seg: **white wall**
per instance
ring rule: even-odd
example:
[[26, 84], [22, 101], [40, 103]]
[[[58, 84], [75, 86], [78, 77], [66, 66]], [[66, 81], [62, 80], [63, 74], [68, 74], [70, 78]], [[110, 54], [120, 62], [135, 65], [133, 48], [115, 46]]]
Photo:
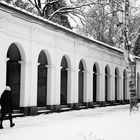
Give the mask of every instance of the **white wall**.
[[[114, 89], [115, 81], [115, 68], [118, 67], [120, 75], [120, 85], [118, 99], [122, 100], [123, 90], [122, 86], [123, 78], [123, 70], [125, 69], [125, 65], [123, 57], [123, 54], [120, 50], [116, 51], [110, 47], [97, 43], [95, 43], [79, 37], [66, 31], [56, 30], [57, 27], [55, 28], [50, 27], [46, 22], [45, 26], [38, 21], [32, 22], [29, 19], [28, 21], [22, 18], [22, 16], [18, 17], [11, 14], [5, 11], [0, 10], [0, 41], [1, 45], [0, 50], [1, 53], [0, 58], [0, 71], [1, 75], [0, 80], [0, 94], [3, 90], [6, 82], [6, 56], [8, 48], [11, 43], [16, 43], [20, 51], [22, 58], [21, 67], [22, 65], [21, 76], [22, 74], [21, 89], [21, 95], [20, 104], [22, 107], [27, 106], [36, 106], [37, 94], [37, 75], [38, 57], [41, 50], [45, 50], [49, 64], [49, 72], [48, 81], [49, 85], [48, 92], [48, 102], [47, 100], [48, 105], [56, 105], [60, 104], [60, 72], [61, 68], [60, 66], [62, 57], [65, 55], [68, 61], [69, 80], [68, 85], [69, 85], [68, 94], [68, 103], [78, 103], [78, 70], [80, 59], [85, 63], [85, 74], [84, 99], [85, 102], [92, 102], [93, 96], [92, 78], [93, 72], [93, 66], [96, 61], [99, 66], [100, 73], [99, 74], [99, 79], [100, 83], [99, 92], [97, 96], [97, 101], [104, 101], [104, 97], [105, 95], [104, 91], [105, 79], [104, 81], [105, 73], [105, 66], [109, 64], [110, 72], [110, 91], [109, 100], [114, 100], [115, 96], [115, 87]], [[140, 71], [140, 64], [138, 64], [137, 71]]]

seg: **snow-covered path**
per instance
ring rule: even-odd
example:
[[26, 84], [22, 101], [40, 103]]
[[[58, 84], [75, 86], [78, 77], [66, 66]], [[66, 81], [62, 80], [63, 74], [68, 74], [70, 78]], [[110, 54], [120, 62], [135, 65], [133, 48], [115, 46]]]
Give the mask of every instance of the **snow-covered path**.
[[14, 121], [16, 125], [14, 128], [9, 128], [9, 122], [8, 120], [4, 121], [4, 125], [5, 129], [1, 130], [0, 131], [0, 140], [27, 140], [31, 139], [36, 140], [40, 139], [51, 140], [140, 140], [140, 125], [139, 127], [140, 121], [140, 111], [134, 111], [130, 116], [129, 110], [129, 106], [127, 105], [119, 105], [121, 106], [108, 107], [91, 109], [75, 111], [72, 111], [60, 113], [54, 113], [45, 115], [41, 115], [33, 117], [32, 116], [28, 117], [19, 118], [15, 118]]

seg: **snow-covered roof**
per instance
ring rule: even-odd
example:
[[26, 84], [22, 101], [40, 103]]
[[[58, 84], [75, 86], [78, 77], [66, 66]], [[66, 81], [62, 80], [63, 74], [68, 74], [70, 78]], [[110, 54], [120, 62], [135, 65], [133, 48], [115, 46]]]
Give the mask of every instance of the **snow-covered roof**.
[[49, 24], [58, 28], [59, 29], [69, 33], [73, 35], [75, 35], [75, 36], [88, 41], [98, 44], [113, 50], [117, 51], [121, 53], [122, 53], [124, 52], [120, 49], [109, 45], [97, 40], [93, 39], [91, 39], [83, 35], [81, 35], [72, 30], [69, 29], [63, 26], [53, 22], [49, 20], [35, 14], [25, 10], [16, 6], [1, 0], [0, 1], [0, 6], [6, 7], [10, 10], [15, 10], [23, 14], [27, 14], [25, 15], [29, 16], [33, 18], [36, 18], [37, 21], [37, 19], [39, 20], [46, 23], [47, 24]]

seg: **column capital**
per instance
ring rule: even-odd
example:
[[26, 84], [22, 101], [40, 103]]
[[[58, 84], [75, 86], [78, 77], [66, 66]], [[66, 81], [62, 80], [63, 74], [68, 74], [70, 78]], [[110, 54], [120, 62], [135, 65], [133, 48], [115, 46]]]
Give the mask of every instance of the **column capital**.
[[[65, 68], [65, 70], [70, 71], [74, 70], [71, 68]], [[64, 67], [60, 66], [60, 70], [61, 69]]]
[[123, 78], [120, 76], [114, 76], [117, 77], [119, 79]]
[[56, 66], [56, 68], [58, 68], [62, 69], [64, 67], [60, 66]]
[[24, 61], [18, 61], [18, 63], [23, 64], [27, 63]]
[[102, 73], [100, 73], [92, 72], [95, 73], [97, 75], [102, 75]]
[[114, 76], [112, 75], [104, 74], [107, 75], [105, 76], [112, 78]]
[[46, 68], [52, 68], [54, 66], [52, 65], [45, 65]]
[[70, 68], [66, 68], [67, 71], [72, 71], [74, 69]]
[[85, 70], [81, 71], [84, 73], [89, 73], [89, 71]]
[[10, 58], [6, 57], [5, 60], [6, 62], [10, 60]]

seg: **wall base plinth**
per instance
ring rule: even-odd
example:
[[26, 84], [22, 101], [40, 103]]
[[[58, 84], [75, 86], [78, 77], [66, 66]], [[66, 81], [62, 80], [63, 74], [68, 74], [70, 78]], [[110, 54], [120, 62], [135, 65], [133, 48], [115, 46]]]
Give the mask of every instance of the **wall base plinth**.
[[123, 104], [129, 104], [129, 100], [123, 100]]
[[111, 104], [109, 105], [114, 106], [115, 105], [115, 101], [113, 100], [108, 102]]
[[78, 110], [79, 108], [79, 104], [77, 103], [69, 103], [68, 106], [70, 108], [73, 110]]
[[32, 116], [37, 115], [37, 107], [36, 106], [32, 106], [30, 107], [20, 107], [20, 111], [24, 113], [25, 116]]
[[47, 109], [51, 110], [53, 112], [60, 112], [61, 108], [60, 105], [47, 105]]
[[99, 106], [101, 107], [105, 107], [105, 101], [98, 101]]
[[123, 104], [124, 101], [122, 100], [117, 100], [118, 105], [119, 104]]
[[93, 102], [85, 102], [84, 105], [88, 108], [93, 108]]

